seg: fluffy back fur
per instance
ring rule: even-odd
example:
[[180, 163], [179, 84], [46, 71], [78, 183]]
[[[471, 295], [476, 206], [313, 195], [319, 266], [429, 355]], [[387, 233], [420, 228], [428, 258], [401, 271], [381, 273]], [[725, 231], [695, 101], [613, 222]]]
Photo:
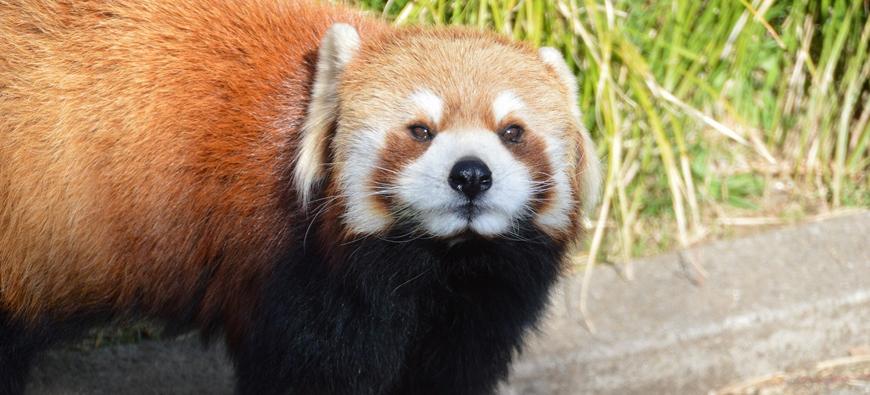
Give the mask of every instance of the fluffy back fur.
[[84, 307], [135, 308], [172, 315], [171, 309], [195, 303], [191, 291], [213, 283], [201, 296], [204, 311], [233, 304], [225, 298], [263, 275], [263, 262], [288, 247], [289, 231], [297, 222], [290, 176], [298, 135], [305, 114], [320, 37], [336, 21], [350, 22], [367, 34], [381, 27], [345, 10], [277, 1], [225, 2], [117, 1], [11, 1], [0, 7], [0, 183], [0, 304], [17, 316], [34, 317], [47, 312], [72, 312]]

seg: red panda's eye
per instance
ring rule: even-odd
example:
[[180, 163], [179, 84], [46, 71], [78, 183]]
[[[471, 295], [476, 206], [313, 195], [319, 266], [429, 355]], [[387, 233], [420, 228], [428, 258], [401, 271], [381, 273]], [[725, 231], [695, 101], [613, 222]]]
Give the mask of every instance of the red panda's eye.
[[501, 131], [500, 135], [503, 141], [513, 143], [520, 143], [524, 130], [521, 126], [513, 124], [505, 128]]
[[421, 125], [413, 125], [409, 127], [409, 131], [413, 138], [419, 141], [424, 142], [429, 141], [433, 138], [433, 134], [431, 132], [428, 127]]

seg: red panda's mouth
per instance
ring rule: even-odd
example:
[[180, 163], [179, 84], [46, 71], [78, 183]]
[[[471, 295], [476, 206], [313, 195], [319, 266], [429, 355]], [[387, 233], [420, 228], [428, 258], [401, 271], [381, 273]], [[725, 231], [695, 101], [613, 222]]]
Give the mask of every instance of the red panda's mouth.
[[475, 216], [479, 215], [482, 209], [479, 204], [475, 204], [473, 201], [469, 201], [461, 206], [456, 210], [461, 216], [465, 218], [467, 222], [467, 226], [469, 227]]
[[[444, 240], [449, 240], [453, 243], [473, 239], [491, 240], [511, 231], [515, 225], [530, 219], [526, 213], [514, 213], [506, 212], [483, 202], [475, 201], [467, 201], [460, 204], [430, 213], [422, 218], [418, 217], [414, 218], [411, 222], [422, 221], [417, 223], [425, 232]], [[433, 229], [429, 227], [432, 223], [443, 224], [447, 226]]]

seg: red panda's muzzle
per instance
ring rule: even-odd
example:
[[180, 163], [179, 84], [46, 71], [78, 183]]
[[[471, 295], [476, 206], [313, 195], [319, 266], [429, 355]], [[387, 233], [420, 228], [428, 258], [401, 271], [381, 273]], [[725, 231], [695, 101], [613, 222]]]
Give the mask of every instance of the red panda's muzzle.
[[473, 206], [475, 198], [482, 193], [487, 191], [492, 185], [492, 173], [488, 166], [477, 157], [466, 157], [459, 160], [452, 168], [448, 180], [449, 185], [455, 190], [461, 193], [467, 197], [469, 201], [469, 205]]

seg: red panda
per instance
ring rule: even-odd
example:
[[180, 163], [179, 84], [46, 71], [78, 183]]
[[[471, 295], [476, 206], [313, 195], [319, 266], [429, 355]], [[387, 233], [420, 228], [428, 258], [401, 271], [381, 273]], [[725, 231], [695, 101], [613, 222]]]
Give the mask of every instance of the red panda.
[[581, 222], [594, 202], [599, 174], [593, 147], [580, 123], [575, 79], [559, 53], [551, 48], [536, 49], [494, 34], [464, 29], [396, 28], [341, 7], [282, 0], [230, 1], [106, 0], [0, 0], [0, 394], [23, 393], [29, 364], [36, 353], [106, 320], [147, 317], [177, 328], [198, 329], [205, 337], [222, 336], [236, 368], [237, 393], [362, 394], [489, 393], [506, 374], [510, 360], [546, 304], [549, 291], [563, 269], [567, 251], [583, 234]]

